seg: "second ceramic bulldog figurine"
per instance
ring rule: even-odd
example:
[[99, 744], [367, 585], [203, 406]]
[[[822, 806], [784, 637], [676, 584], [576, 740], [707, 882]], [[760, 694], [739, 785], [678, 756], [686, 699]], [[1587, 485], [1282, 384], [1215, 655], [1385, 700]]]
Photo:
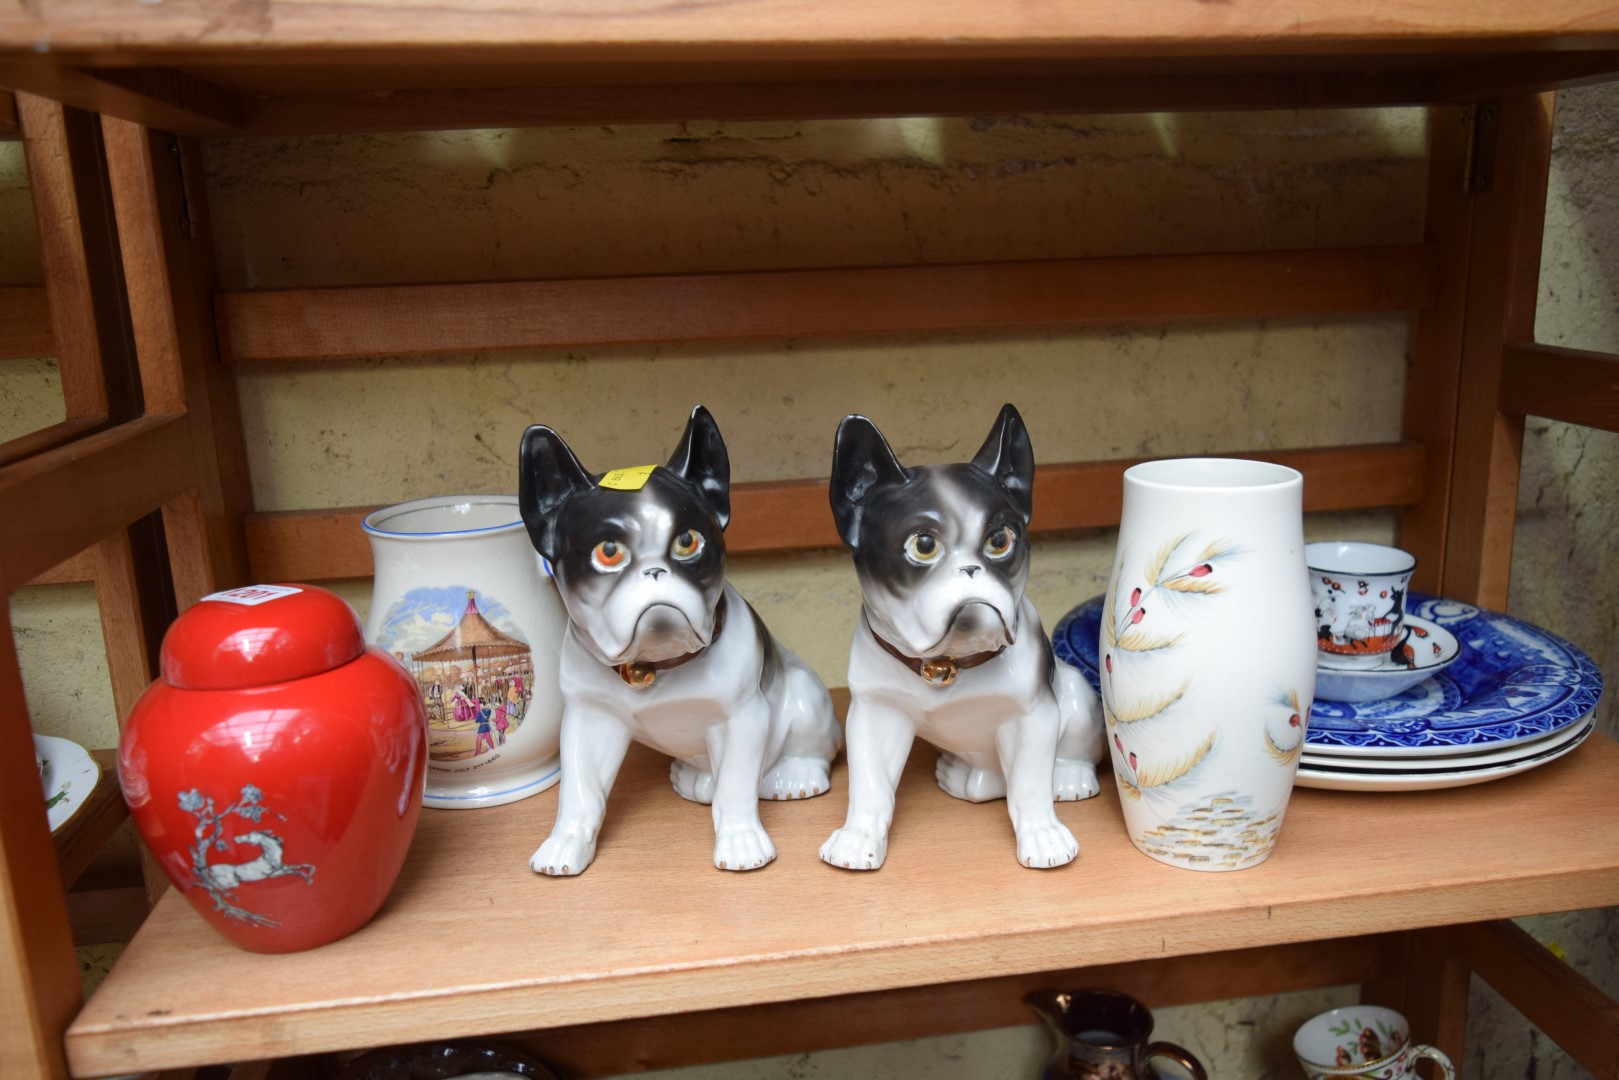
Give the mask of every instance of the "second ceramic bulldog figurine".
[[824, 862], [852, 869], [876, 869], [885, 859], [896, 787], [916, 734], [942, 749], [935, 776], [947, 794], [973, 802], [1006, 797], [1020, 864], [1043, 869], [1074, 860], [1080, 845], [1056, 816], [1053, 801], [1087, 798], [1100, 791], [1093, 766], [1106, 749], [1096, 696], [1079, 671], [1058, 662], [1032, 603], [1023, 596], [1029, 573], [1027, 527], [1032, 511], [1033, 453], [1018, 411], [1008, 405], [971, 463], [905, 468], [871, 420], [851, 414], [838, 429], [829, 496], [840, 534], [852, 550], [863, 596], [862, 618], [851, 649], [847, 727], [850, 794], [846, 821], [819, 850]]
[[527, 429], [521, 444], [520, 509], [534, 546], [548, 559], [571, 621], [562, 646], [559, 684], [564, 705], [560, 749], [562, 772], [557, 818], [551, 833], [529, 861], [533, 871], [550, 875], [578, 875], [591, 863], [613, 782], [632, 738], [673, 757], [670, 780], [681, 797], [713, 806], [715, 867], [739, 871], [764, 866], [777, 854], [758, 814], [757, 799], [795, 799], [829, 790], [829, 767], [843, 740], [826, 688], [808, 666], [776, 642], [755, 612], [725, 580], [724, 529], [729, 519], [729, 467], [726, 449], [711, 415], [698, 406], [669, 464], [587, 474], [557, 432], [540, 424]]

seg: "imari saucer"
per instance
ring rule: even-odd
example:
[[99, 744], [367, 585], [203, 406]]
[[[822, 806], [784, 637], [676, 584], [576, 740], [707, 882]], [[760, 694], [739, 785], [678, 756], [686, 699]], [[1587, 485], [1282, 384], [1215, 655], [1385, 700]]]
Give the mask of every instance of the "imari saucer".
[[[1587, 655], [1560, 637], [1511, 617], [1453, 601], [1412, 593], [1408, 598], [1408, 614], [1445, 629], [1458, 639], [1461, 655], [1446, 668], [1401, 693], [1381, 701], [1357, 703], [1315, 700], [1306, 737], [1306, 750], [1313, 755], [1348, 757], [1441, 757], [1528, 742], [1578, 722], [1593, 710], [1604, 688], [1601, 674]], [[1057, 657], [1079, 669], [1097, 686], [1097, 649], [1103, 597], [1095, 597], [1065, 616], [1052, 635]]]
[[1408, 614], [1405, 619], [1405, 636], [1396, 649], [1377, 660], [1373, 666], [1346, 667], [1327, 654], [1319, 654], [1315, 698], [1326, 701], [1360, 703], [1378, 701], [1397, 695], [1429, 678], [1456, 660], [1461, 650], [1457, 638], [1448, 630], [1437, 623]]

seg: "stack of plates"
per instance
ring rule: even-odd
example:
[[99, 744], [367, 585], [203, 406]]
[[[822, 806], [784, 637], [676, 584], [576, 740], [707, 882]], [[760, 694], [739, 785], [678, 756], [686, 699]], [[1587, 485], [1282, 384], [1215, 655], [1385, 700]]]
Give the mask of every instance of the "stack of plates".
[[[1300, 786], [1351, 791], [1427, 790], [1476, 784], [1527, 771], [1575, 750], [1590, 733], [1591, 713], [1602, 693], [1601, 673], [1583, 652], [1557, 636], [1510, 617], [1459, 603], [1411, 593], [1407, 611], [1454, 636], [1461, 645], [1456, 659], [1416, 685], [1388, 699], [1357, 703], [1317, 700], [1312, 707], [1305, 748], [1295, 782]], [[1097, 650], [1102, 597], [1097, 597], [1066, 615], [1052, 636], [1058, 657], [1082, 670], [1094, 686], [1098, 685]]]

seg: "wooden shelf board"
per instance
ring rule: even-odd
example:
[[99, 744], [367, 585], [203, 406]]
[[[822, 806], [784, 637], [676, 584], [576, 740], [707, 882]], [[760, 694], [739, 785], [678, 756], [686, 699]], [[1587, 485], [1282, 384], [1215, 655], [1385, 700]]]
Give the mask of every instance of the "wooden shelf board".
[[[372, 576], [371, 549], [359, 523], [374, 507], [252, 513], [244, 521], [251, 576], [260, 581], [313, 581]], [[1299, 469], [1305, 476], [1305, 510], [1324, 511], [1412, 505], [1421, 498], [1425, 453], [1420, 443], [1397, 443], [1225, 455], [1270, 460]], [[828, 506], [827, 481], [806, 479], [793, 481], [743, 483], [732, 486], [732, 518], [725, 537], [729, 555], [832, 549], [841, 546]], [[1038, 535], [1116, 525], [1121, 514], [1122, 474], [1136, 459], [1040, 466], [1035, 475], [1033, 534]]]
[[1356, 107], [1467, 100], [1609, 77], [1619, 69], [1619, 12], [1609, 0], [1549, 0], [1544, 4], [1426, 5], [1378, 0], [1349, 12], [1324, 0], [1278, 8], [1259, 0], [1138, 10], [1099, 0], [1033, 8], [1014, 0], [992, 0], [942, 9], [913, 0], [792, 0], [736, 11], [635, 3], [635, 12], [567, 2], [513, 7], [489, 0], [440, 7], [348, 1], [267, 0], [252, 18], [230, 18], [178, 4], [135, 13], [111, 0], [67, 0], [42, 8], [0, 9], [0, 83], [164, 130], [191, 135], [326, 133], [541, 124], [1177, 109]]
[[100, 770], [96, 785], [79, 810], [52, 836], [64, 890], [69, 888], [88, 866], [95, 855], [128, 816], [116, 772], [116, 751], [111, 749], [97, 749], [90, 751]]
[[426, 51], [444, 54], [494, 47], [523, 48], [563, 57], [714, 60], [736, 55], [785, 59], [802, 56], [871, 56], [884, 60], [916, 56], [1072, 55], [1084, 57], [1327, 53], [1374, 54], [1446, 49], [1569, 48], [1619, 44], [1619, 11], [1608, 0], [1549, 0], [1535, 5], [1496, 0], [1465, 5], [1368, 0], [1349, 9], [1328, 0], [1300, 0], [1283, 8], [1257, 0], [1237, 0], [1213, 10], [1203, 6], [1143, 7], [1092, 0], [1033, 7], [1014, 0], [989, 0], [940, 8], [917, 0], [787, 0], [748, 8], [743, 18], [730, 9], [672, 7], [644, 0], [613, 8], [563, 0], [514, 7], [499, 0], [471, 0], [451, 6], [340, 0], [266, 0], [250, 13], [222, 16], [207, 5], [164, 5], [152, 12], [136, 11], [114, 0], [61, 0], [48, 6], [13, 6], [0, 17], [0, 44], [21, 52], [48, 40], [53, 54], [112, 62], [134, 58], [161, 61], [200, 56], [329, 50], [332, 65], [363, 63], [385, 46], [392, 52]]
[[1618, 746], [1600, 735], [1567, 758], [1509, 780], [1449, 791], [1379, 795], [1297, 791], [1274, 857], [1260, 866], [1226, 875], [1196, 873], [1155, 863], [1129, 846], [1110, 782], [1101, 797], [1058, 809], [1083, 845], [1078, 861], [1059, 870], [1033, 871], [1017, 866], [1004, 805], [952, 801], [933, 784], [934, 753], [918, 745], [903, 780], [887, 866], [862, 875], [822, 865], [815, 853], [847, 807], [842, 763], [829, 797], [762, 807], [779, 859], [763, 870], [737, 875], [712, 869], [710, 810], [678, 799], [667, 783], [667, 758], [633, 747], [614, 789], [595, 865], [578, 878], [538, 878], [526, 860], [553, 823], [556, 792], [488, 811], [424, 811], [414, 846], [388, 903], [371, 925], [344, 941], [299, 955], [248, 955], [223, 941], [173, 891], [165, 897], [66, 1035], [73, 1074], [84, 1076], [669, 1014], [1351, 936], [1619, 902]]
[[222, 355], [234, 362], [348, 358], [567, 346], [1006, 328], [1155, 319], [1243, 318], [1416, 310], [1433, 303], [1437, 256], [1429, 245], [1345, 249], [797, 270], [564, 280], [360, 287], [226, 293], [215, 301]]

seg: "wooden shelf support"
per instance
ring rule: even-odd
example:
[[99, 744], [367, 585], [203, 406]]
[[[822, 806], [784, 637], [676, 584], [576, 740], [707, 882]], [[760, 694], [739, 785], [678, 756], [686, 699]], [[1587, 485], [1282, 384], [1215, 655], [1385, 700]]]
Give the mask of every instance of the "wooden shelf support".
[[31, 359], [55, 356], [55, 342], [46, 290], [41, 286], [0, 286], [0, 360]]
[[1500, 388], [1499, 407], [1503, 413], [1535, 416], [1619, 433], [1619, 355], [1537, 344], [1508, 345], [1503, 358]]
[[1619, 1077], [1619, 1004], [1517, 925], [1505, 919], [1455, 928], [1453, 932], [1467, 965], [1519, 1012], [1593, 1075], [1606, 1078]]

